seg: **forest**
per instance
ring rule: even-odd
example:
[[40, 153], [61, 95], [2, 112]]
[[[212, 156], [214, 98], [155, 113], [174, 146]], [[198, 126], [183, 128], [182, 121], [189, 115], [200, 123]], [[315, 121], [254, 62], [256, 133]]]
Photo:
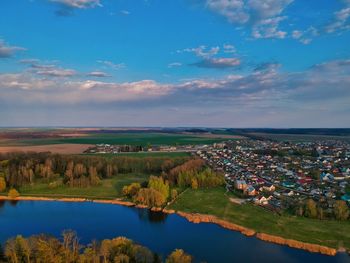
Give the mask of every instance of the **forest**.
[[[164, 262], [161, 256], [151, 251], [147, 248], [136, 243], [131, 240], [124, 237], [120, 237], [102, 240], [101, 242], [94, 240], [88, 245], [83, 245], [79, 243], [79, 239], [75, 231], [69, 230], [64, 230], [60, 239], [55, 237], [43, 234], [31, 236], [27, 238], [20, 236], [8, 239], [3, 250], [0, 246], [0, 262], [17, 263], [56, 263], [60, 262], [71, 263], [159, 263]], [[192, 257], [180, 249], [176, 249], [164, 259], [166, 263], [188, 263], [192, 262]]]
[[190, 157], [181, 157], [169, 158], [165, 157], [137, 158], [124, 156], [120, 156], [112, 158], [106, 158], [99, 156], [69, 155], [64, 155], [45, 153], [14, 153], [0, 155], [0, 179], [1, 177], [0, 185], [16, 188], [28, 184], [33, 184], [37, 178], [50, 182], [55, 183], [55, 179], [59, 178], [63, 178], [63, 184], [74, 187], [86, 187], [98, 185], [102, 179], [111, 177], [119, 174], [134, 173], [156, 174], [167, 173], [173, 168], [187, 160]]

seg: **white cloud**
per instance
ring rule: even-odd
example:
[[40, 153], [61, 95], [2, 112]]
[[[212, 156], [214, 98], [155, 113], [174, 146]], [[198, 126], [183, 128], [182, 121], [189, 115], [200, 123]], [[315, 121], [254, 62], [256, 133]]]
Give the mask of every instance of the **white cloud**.
[[244, 75], [235, 75], [231, 74], [221, 78], [186, 80], [179, 84], [169, 83], [162, 83], [152, 80], [145, 80], [119, 83], [111, 81], [81, 80], [74, 78], [59, 78], [39, 75], [26, 71], [15, 74], [0, 74], [0, 106], [5, 103], [14, 109], [19, 105], [26, 105], [30, 108], [34, 105], [38, 107], [46, 107], [54, 105], [59, 109], [64, 109], [68, 105], [95, 105], [96, 109], [107, 105], [126, 105], [135, 109], [142, 107], [158, 108], [171, 107], [194, 107], [198, 109], [205, 108], [208, 113], [213, 109], [220, 110], [224, 107], [235, 107], [241, 109], [257, 110], [262, 109], [274, 109], [278, 112], [292, 112], [300, 107], [316, 108], [320, 105], [326, 105], [328, 112], [344, 107], [344, 101], [350, 101], [350, 60], [335, 60], [316, 65], [303, 72], [285, 72], [280, 70], [280, 65], [272, 63], [262, 64], [252, 72]]
[[89, 72], [87, 75], [87, 76], [96, 77], [110, 77], [110, 75], [104, 72], [100, 71], [91, 71], [93, 72]]
[[52, 80], [48, 79], [44, 79], [38, 78], [31, 74], [26, 73], [22, 73], [14, 74], [7, 73], [5, 74], [0, 74], [0, 92], [4, 89], [15, 89], [30, 90], [41, 89], [46, 90], [51, 88], [56, 83]]
[[54, 64], [43, 64], [40, 60], [36, 59], [23, 59], [25, 60], [20, 60], [20, 63], [29, 65], [30, 68], [27, 70], [30, 72], [41, 76], [52, 77], [70, 77], [78, 75], [77, 71], [76, 71], [72, 69], [67, 69], [60, 67], [59, 67]]
[[129, 11], [125, 10], [121, 10], [120, 13], [123, 15], [130, 15], [131, 13]]
[[339, 31], [349, 30], [350, 28], [350, 20], [349, 22], [350, 14], [350, 5], [348, 2], [347, 4], [348, 6], [334, 13], [334, 18], [332, 22], [325, 27], [325, 31], [328, 33], [333, 33]]
[[303, 34], [302, 32], [298, 30], [294, 30], [292, 33], [292, 37], [295, 39], [300, 39]]
[[252, 28], [252, 36], [255, 38], [284, 38], [288, 33], [279, 29], [279, 24], [288, 17], [281, 15], [283, 12], [294, 0], [206, 0], [206, 6], [211, 10], [225, 17], [229, 22], [238, 26], [244, 25]]
[[182, 66], [182, 63], [178, 62], [172, 62], [174, 63], [169, 63], [168, 66], [168, 68], [178, 67]]
[[51, 0], [49, 1], [59, 3], [71, 8], [84, 9], [90, 8], [94, 8], [99, 6], [101, 7], [102, 5], [100, 1], [101, 0]]
[[55, 68], [51, 68], [53, 69], [43, 69], [36, 71], [36, 74], [44, 76], [57, 77], [71, 77], [76, 75], [77, 73], [75, 70], [69, 69]]
[[224, 53], [235, 53], [236, 51], [235, 47], [230, 44], [223, 44], [222, 49], [218, 46], [210, 47], [204, 45], [194, 48], [188, 48], [181, 50], [177, 50], [177, 53], [181, 53], [186, 52], [195, 54], [198, 58], [202, 59], [198, 62], [190, 64], [190, 65], [199, 67], [204, 68], [214, 68], [221, 69], [225, 68], [236, 67], [240, 65], [241, 63], [240, 59], [236, 58], [218, 57], [220, 58], [214, 57], [220, 53], [220, 49]]
[[273, 18], [280, 15], [288, 5], [292, 3], [295, 0], [251, 0], [247, 1], [247, 3], [248, 8], [249, 7], [251, 14], [252, 19], [258, 21]]
[[208, 58], [210, 59], [205, 59], [199, 62], [192, 64], [193, 65], [198, 67], [209, 68], [227, 68], [236, 67], [240, 65], [241, 63], [240, 59], [236, 58]]
[[17, 51], [22, 51], [27, 50], [24, 48], [15, 46], [11, 46], [7, 45], [4, 41], [0, 39], [0, 58], [9, 58], [13, 56], [14, 56]]
[[279, 23], [287, 18], [283, 17], [279, 16], [281, 17], [275, 17], [262, 20], [261, 20], [253, 26], [252, 31], [252, 36], [257, 39], [262, 38], [277, 38], [282, 39], [286, 37], [287, 32], [279, 30], [278, 29]]
[[213, 56], [217, 54], [220, 50], [220, 47], [217, 46], [208, 48], [204, 45], [201, 45], [201, 46], [194, 48], [188, 48], [181, 50], [177, 50], [177, 53], [181, 53], [185, 52], [194, 53], [196, 56], [204, 58], [208, 58]]
[[296, 39], [297, 40], [303, 44], [307, 45], [307, 44], [311, 43], [312, 39], [320, 34], [319, 33], [319, 32], [315, 27], [311, 26], [309, 28], [303, 31], [299, 30], [294, 30], [292, 33], [292, 38]]
[[236, 51], [236, 49], [233, 45], [229, 44], [225, 44], [223, 45], [224, 53], [235, 53]]
[[242, 0], [207, 0], [206, 3], [207, 8], [227, 18], [228, 21], [232, 23], [239, 24], [243, 24], [247, 23], [250, 19], [250, 15], [247, 11], [245, 2]]
[[105, 60], [98, 60], [97, 62], [102, 64], [113, 69], [118, 70], [126, 67], [127, 66], [123, 63], [119, 63], [117, 64], [113, 62]]

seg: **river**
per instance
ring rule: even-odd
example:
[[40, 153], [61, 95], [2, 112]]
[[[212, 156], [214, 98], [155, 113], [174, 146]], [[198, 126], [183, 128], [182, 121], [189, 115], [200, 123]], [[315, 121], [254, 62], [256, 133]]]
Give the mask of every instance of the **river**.
[[176, 248], [181, 248], [195, 257], [196, 262], [260, 262], [282, 262], [286, 263], [301, 262], [350, 262], [350, 257], [343, 252], [334, 257], [311, 253], [300, 250], [265, 242], [252, 237], [247, 237], [239, 233], [222, 228], [218, 225], [205, 223], [197, 224], [191, 223], [176, 214], [165, 214], [158, 212], [152, 212], [146, 209], [132, 208], [118, 205], [83, 202], [33, 201], [20, 201], [16, 202], [0, 201], [0, 243], [5, 242], [8, 238], [18, 235], [29, 236], [34, 234], [45, 233], [57, 236], [65, 229], [73, 229], [78, 233], [81, 243], [88, 244], [93, 238], [98, 240], [120, 236], [124, 236], [137, 242], [164, 256]]

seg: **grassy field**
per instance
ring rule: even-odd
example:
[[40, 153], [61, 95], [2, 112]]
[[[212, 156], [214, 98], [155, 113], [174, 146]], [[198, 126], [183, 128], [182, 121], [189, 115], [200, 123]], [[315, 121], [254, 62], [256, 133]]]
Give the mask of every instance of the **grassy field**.
[[336, 248], [343, 246], [350, 250], [350, 221], [341, 222], [337, 221], [317, 220], [297, 217], [284, 215], [280, 216], [267, 211], [262, 208], [250, 204], [240, 205], [236, 205], [229, 201], [228, 197], [224, 195], [224, 188], [215, 188], [217, 189], [195, 190], [189, 189], [180, 196], [179, 199], [167, 208], [181, 211], [195, 213], [210, 214], [234, 223], [256, 230], [256, 231], [301, 241], [324, 245]]
[[253, 135], [268, 139], [270, 139], [278, 141], [282, 141], [301, 142], [311, 142], [323, 140], [337, 140], [350, 142], [350, 136], [344, 136], [326, 135], [322, 135], [314, 134], [316, 135], [308, 134], [278, 134], [258, 133], [250, 133]]
[[64, 185], [58, 187], [53, 189], [49, 188], [48, 184], [43, 182], [38, 182], [33, 185], [20, 187], [19, 191], [22, 196], [31, 196], [54, 197], [73, 197], [90, 198], [111, 199], [115, 198], [122, 197], [122, 190], [123, 186], [136, 182], [142, 183], [148, 180], [149, 175], [143, 174], [121, 174], [109, 179], [103, 179], [101, 185], [95, 187], [81, 188], [64, 186]]
[[46, 138], [24, 139], [20, 139], [4, 141], [2, 143], [3, 146], [8, 145], [30, 145], [28, 146], [37, 145], [60, 144], [99, 144], [103, 143], [110, 144], [116, 144], [139, 145], [143, 146], [152, 145], [177, 145], [200, 144], [209, 144], [225, 140], [221, 138], [209, 138], [191, 135], [179, 134], [153, 133], [106, 133], [108, 134], [100, 133], [90, 133], [90, 134], [83, 136], [64, 138]]

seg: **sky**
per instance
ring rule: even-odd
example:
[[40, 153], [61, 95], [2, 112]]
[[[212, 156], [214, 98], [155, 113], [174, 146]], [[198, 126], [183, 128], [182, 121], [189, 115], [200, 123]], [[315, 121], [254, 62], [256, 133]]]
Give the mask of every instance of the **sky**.
[[350, 127], [350, 0], [111, 0], [0, 0], [0, 126], [37, 126], [192, 127], [261, 127], [265, 128], [330, 127]]

